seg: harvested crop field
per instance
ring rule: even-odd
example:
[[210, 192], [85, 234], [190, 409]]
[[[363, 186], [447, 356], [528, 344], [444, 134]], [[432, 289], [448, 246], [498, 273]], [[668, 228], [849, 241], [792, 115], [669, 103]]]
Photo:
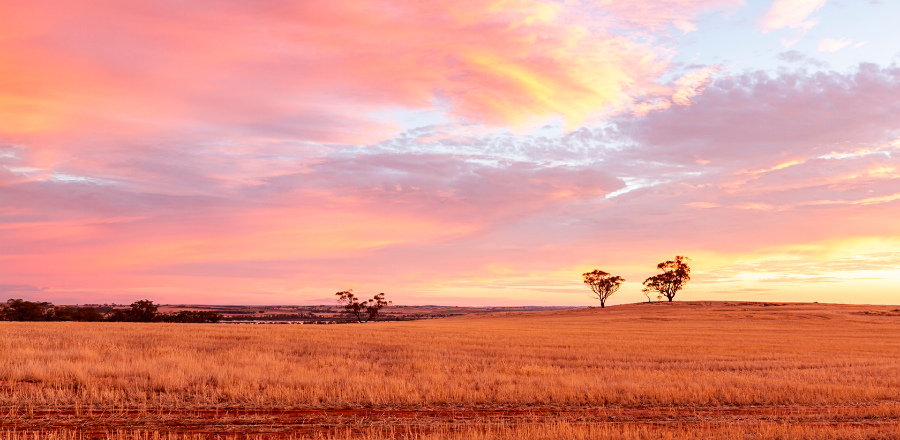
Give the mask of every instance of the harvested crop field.
[[0, 436], [113, 438], [276, 436], [286, 438], [632, 438], [863, 439], [900, 437], [900, 311], [897, 307], [723, 302], [675, 302], [572, 310], [473, 315], [425, 321], [317, 326], [90, 323], [0, 323]]

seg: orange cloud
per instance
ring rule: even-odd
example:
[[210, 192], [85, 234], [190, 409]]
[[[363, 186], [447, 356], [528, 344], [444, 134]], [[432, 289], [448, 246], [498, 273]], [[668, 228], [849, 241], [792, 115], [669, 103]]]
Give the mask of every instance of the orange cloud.
[[623, 107], [665, 71], [667, 63], [654, 47], [598, 29], [572, 9], [551, 1], [523, 0], [421, 2], [400, 0], [387, 4], [373, 0], [298, 3], [277, 0], [262, 4], [230, 3], [150, 4], [130, 8], [120, 3], [97, 0], [77, 4], [55, 4], [51, 9], [38, 2], [23, 2], [5, 9], [0, 23], [0, 134], [34, 140], [26, 134], [74, 131], [110, 134], [152, 132], [177, 128], [218, 127], [245, 134], [277, 130], [297, 139], [325, 142], [370, 142], [395, 133], [398, 126], [372, 115], [386, 108], [440, 108], [459, 120], [497, 126], [525, 126], [560, 116], [574, 129], [592, 114]]
[[704, 68], [698, 71], [687, 73], [675, 81], [676, 90], [672, 97], [672, 101], [676, 104], [683, 106], [687, 106], [692, 103], [691, 98], [701, 93], [705, 87], [711, 80], [711, 74], [723, 69], [719, 66], [713, 66]]
[[631, 108], [632, 114], [637, 117], [643, 117], [653, 111], [661, 110], [665, 110], [671, 107], [673, 103], [680, 106], [689, 106], [693, 103], [692, 98], [701, 94], [706, 87], [712, 80], [712, 74], [724, 70], [723, 66], [716, 65], [705, 67], [697, 71], [689, 72], [674, 81], [674, 85], [658, 88], [658, 93], [665, 96], [669, 99], [658, 96], [652, 101], [639, 102], [632, 105]]

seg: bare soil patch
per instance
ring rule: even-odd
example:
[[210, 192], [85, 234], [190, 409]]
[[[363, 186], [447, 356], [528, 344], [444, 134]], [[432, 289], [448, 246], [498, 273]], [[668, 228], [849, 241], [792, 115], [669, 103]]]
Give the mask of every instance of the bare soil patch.
[[560, 421], [579, 424], [598, 424], [627, 427], [638, 425], [648, 425], [673, 427], [723, 425], [769, 422], [793, 425], [827, 426], [841, 428], [864, 426], [894, 426], [899, 416], [891, 410], [878, 415], [875, 407], [820, 407], [798, 406], [794, 407], [705, 407], [659, 408], [482, 408], [432, 410], [316, 409], [268, 410], [233, 408], [189, 410], [159, 410], [155, 412], [129, 409], [119, 410], [41, 410], [21, 411], [10, 408], [0, 420], [0, 429], [30, 431], [76, 430], [87, 438], [104, 438], [109, 432], [139, 430], [215, 435], [232, 434], [258, 434], [302, 436], [345, 429], [360, 435], [391, 427], [426, 433], [430, 427], [439, 426], [443, 429], [456, 427], [462, 429], [477, 425], [514, 425], [521, 422], [540, 423]]

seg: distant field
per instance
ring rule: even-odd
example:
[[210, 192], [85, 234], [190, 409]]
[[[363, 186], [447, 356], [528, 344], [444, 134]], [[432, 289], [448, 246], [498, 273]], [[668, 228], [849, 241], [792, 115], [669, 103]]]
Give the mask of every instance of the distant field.
[[19, 431], [123, 438], [172, 432], [189, 435], [262, 433], [297, 438], [568, 438], [785, 438], [900, 438], [900, 308], [848, 305], [676, 302], [569, 310], [480, 314], [421, 321], [322, 326], [0, 322], [0, 427]]
[[[208, 311], [221, 313], [224, 318], [222, 322], [230, 323], [239, 322], [280, 322], [318, 324], [343, 323], [356, 321], [355, 317], [346, 313], [343, 308], [335, 304], [329, 305], [296, 306], [290, 305], [247, 306], [238, 305], [160, 305], [158, 312], [163, 313], [176, 313], [182, 311]], [[400, 305], [392, 305], [382, 309], [375, 321], [405, 321], [451, 317], [455, 316], [516, 311], [545, 311], [571, 309], [574, 307], [523, 306], [517, 307], [466, 307], [427, 305], [410, 306]], [[89, 304], [103, 313], [116, 308], [125, 309], [130, 307], [122, 304], [114, 305]]]

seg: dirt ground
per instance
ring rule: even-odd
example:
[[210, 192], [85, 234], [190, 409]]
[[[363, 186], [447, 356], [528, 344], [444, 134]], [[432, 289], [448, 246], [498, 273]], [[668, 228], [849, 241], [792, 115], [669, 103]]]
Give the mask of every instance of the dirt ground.
[[613, 425], [651, 425], [694, 426], [724, 425], [763, 421], [788, 424], [842, 427], [892, 425], [898, 422], [897, 414], [886, 414], [882, 416], [853, 414], [866, 407], [692, 407], [688, 408], [510, 408], [502, 409], [476, 408], [452, 410], [376, 410], [354, 409], [276, 411], [233, 408], [165, 411], [117, 410], [95, 411], [81, 410], [11, 409], [0, 418], [0, 429], [30, 431], [76, 430], [89, 438], [104, 438], [108, 432], [120, 430], [147, 430], [167, 432], [214, 434], [282, 434], [307, 435], [339, 429], [349, 429], [359, 433], [370, 432], [372, 428], [395, 428], [426, 432], [431, 425], [444, 427], [518, 423], [522, 421], [539, 422], [565, 421], [569, 423], [583, 423]]

